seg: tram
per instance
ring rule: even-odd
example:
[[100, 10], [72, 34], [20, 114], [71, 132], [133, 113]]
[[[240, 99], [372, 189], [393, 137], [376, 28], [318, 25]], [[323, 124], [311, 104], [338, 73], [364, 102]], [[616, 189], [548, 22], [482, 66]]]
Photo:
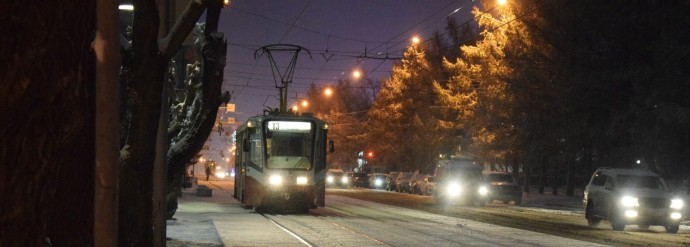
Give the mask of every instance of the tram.
[[238, 128], [236, 134], [236, 153], [235, 166], [236, 170], [234, 196], [238, 200], [246, 207], [251, 207], [258, 211], [266, 210], [279, 211], [294, 211], [304, 213], [318, 206], [323, 207], [325, 203], [326, 151], [333, 152], [333, 142], [327, 142], [327, 135], [328, 125], [321, 120], [310, 115], [296, 115], [289, 113], [280, 113], [251, 117]]

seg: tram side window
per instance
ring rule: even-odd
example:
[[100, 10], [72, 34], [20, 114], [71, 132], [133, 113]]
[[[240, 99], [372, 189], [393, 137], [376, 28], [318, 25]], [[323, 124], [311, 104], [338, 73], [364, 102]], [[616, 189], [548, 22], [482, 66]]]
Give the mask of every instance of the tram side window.
[[257, 138], [252, 138], [250, 144], [250, 155], [252, 163], [261, 167], [263, 166], [263, 155], [261, 139]]

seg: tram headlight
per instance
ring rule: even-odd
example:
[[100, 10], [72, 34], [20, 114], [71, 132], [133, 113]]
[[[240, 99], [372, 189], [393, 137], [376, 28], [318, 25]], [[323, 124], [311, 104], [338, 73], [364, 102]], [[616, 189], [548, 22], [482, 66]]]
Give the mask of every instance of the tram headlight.
[[308, 181], [308, 178], [304, 176], [300, 176], [296, 178], [296, 184], [301, 185], [306, 185]]
[[271, 175], [269, 179], [269, 184], [272, 185], [281, 185], [282, 183], [282, 176], [278, 175]]

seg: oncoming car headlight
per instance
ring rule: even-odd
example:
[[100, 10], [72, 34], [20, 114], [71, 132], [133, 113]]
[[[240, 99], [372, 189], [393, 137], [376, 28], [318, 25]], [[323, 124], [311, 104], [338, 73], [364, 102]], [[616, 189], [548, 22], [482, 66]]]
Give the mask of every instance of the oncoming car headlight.
[[623, 196], [620, 201], [622, 206], [625, 207], [638, 207], [639, 205], [638, 199], [637, 197], [627, 196]]
[[269, 179], [269, 184], [272, 185], [281, 185], [282, 183], [282, 176], [278, 175], [271, 175]]
[[670, 207], [671, 209], [675, 209], [679, 210], [683, 208], [684, 206], [684, 201], [681, 199], [675, 198], [671, 200], [671, 204]]
[[456, 183], [451, 183], [453, 184], [449, 184], [447, 188], [447, 194], [451, 196], [457, 196], [460, 194], [461, 190], [461, 189], [460, 185]]
[[380, 179], [376, 179], [375, 182], [375, 186], [381, 186], [383, 183], [384, 182]]
[[326, 179], [327, 182], [329, 183], [333, 183], [334, 181], [334, 177], [331, 175], [329, 175]]
[[479, 190], [478, 191], [479, 195], [484, 196], [488, 194], [488, 188], [485, 186], [480, 186]]
[[346, 177], [342, 177], [341, 182], [344, 184], [348, 183], [348, 178]]
[[296, 184], [301, 185], [306, 185], [308, 181], [308, 178], [304, 176], [300, 176], [296, 178]]

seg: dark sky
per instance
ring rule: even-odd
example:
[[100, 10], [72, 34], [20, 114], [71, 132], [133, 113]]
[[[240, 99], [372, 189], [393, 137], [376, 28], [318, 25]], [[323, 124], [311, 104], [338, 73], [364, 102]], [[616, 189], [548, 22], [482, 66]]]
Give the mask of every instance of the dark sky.
[[[393, 60], [361, 59], [356, 57], [365, 55], [382, 57], [399, 58], [413, 36], [417, 35], [424, 40], [428, 39], [434, 31], [445, 32], [445, 18], [450, 15], [460, 23], [470, 20], [472, 6], [479, 3], [469, 0], [279, 0], [233, 0], [230, 6], [223, 9], [221, 18], [220, 31], [225, 33], [228, 42], [227, 63], [225, 70], [223, 90], [234, 92], [232, 102], [236, 103], [236, 119], [241, 122], [253, 115], [261, 114], [266, 105], [274, 108], [278, 107], [278, 91], [275, 86], [267, 55], [254, 59], [255, 50], [268, 44], [291, 44], [301, 46], [311, 51], [312, 59], [305, 53], [300, 53], [289, 93], [288, 107], [293, 106], [295, 97], [306, 98], [306, 91], [310, 84], [323, 85], [333, 84], [341, 78], [350, 77], [353, 69], [359, 69], [373, 79], [387, 78], [391, 69]], [[287, 53], [275, 55], [278, 66], [285, 66], [289, 57]]]

